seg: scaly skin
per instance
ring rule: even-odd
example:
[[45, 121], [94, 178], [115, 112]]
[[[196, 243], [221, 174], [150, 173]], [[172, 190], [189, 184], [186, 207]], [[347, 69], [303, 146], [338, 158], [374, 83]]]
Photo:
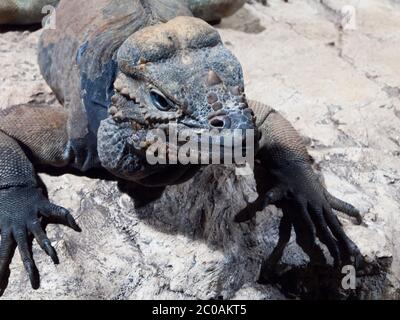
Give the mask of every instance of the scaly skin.
[[[139, 206], [157, 199], [165, 186], [180, 183], [191, 178], [200, 167], [196, 165], [149, 165], [144, 156], [150, 147], [145, 141], [146, 133], [156, 128], [168, 134], [171, 125], [178, 130], [195, 129], [254, 129], [256, 133], [256, 159], [255, 174], [259, 198], [236, 216], [238, 222], [245, 221], [269, 204], [275, 204], [283, 209], [279, 244], [264, 264], [264, 269], [270, 269], [279, 259], [294, 227], [297, 241], [314, 263], [324, 263], [324, 256], [315, 239], [325, 243], [337, 266], [352, 259], [359, 263], [361, 256], [357, 248], [344, 233], [332, 209], [339, 210], [360, 220], [359, 212], [351, 206], [331, 196], [326, 190], [312, 169], [310, 159], [300, 138], [291, 125], [273, 109], [246, 99], [241, 65], [223, 44], [217, 31], [203, 21], [193, 17], [188, 6], [177, 0], [121, 0], [117, 2], [109, 0], [66, 0], [61, 2], [57, 10], [57, 30], [44, 30], [39, 47], [39, 62], [43, 76], [64, 108], [52, 108], [41, 105], [25, 105], [11, 106], [0, 112], [0, 295], [6, 289], [10, 272], [9, 266], [17, 246], [34, 289], [40, 285], [39, 274], [33, 259], [31, 249], [33, 237], [57, 264], [58, 258], [44, 231], [47, 223], [60, 223], [79, 231], [78, 227], [68, 211], [50, 203], [36, 174], [35, 168], [73, 168], [85, 172], [91, 169], [107, 171], [120, 183], [122, 189], [130, 193]], [[170, 142], [168, 148], [179, 148]]]

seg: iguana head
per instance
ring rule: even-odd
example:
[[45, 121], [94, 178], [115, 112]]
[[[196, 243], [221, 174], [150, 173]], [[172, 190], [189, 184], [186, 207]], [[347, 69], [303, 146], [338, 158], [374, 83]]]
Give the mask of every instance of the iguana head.
[[114, 84], [115, 94], [112, 98], [112, 104], [109, 109], [110, 117], [102, 122], [99, 132], [99, 154], [104, 167], [124, 178], [134, 177], [138, 168], [132, 155], [144, 155], [148, 146], [144, 140], [150, 129], [166, 130], [173, 125], [178, 131], [190, 128], [194, 130], [203, 129], [255, 129], [253, 111], [248, 106], [244, 93], [243, 73], [240, 64], [230, 51], [224, 46], [217, 31], [201, 20], [190, 17], [178, 17], [168, 22], [145, 28], [137, 32], [125, 41], [118, 51], [118, 73]]

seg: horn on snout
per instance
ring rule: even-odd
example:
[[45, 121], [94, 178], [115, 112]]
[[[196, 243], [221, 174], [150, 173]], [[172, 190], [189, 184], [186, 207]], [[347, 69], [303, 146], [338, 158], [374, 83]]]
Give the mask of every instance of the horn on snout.
[[207, 80], [207, 82], [206, 80], [208, 86], [213, 86], [222, 83], [222, 81], [220, 77], [216, 74], [214, 70], [210, 70], [208, 73]]

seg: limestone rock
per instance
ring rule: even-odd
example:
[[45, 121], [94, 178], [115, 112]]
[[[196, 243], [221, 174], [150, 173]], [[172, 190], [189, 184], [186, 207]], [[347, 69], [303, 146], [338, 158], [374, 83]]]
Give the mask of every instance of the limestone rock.
[[[400, 256], [400, 157], [400, 82], [398, 53], [400, 49], [400, 8], [395, 1], [367, 0], [356, 5], [357, 29], [349, 31], [338, 29], [336, 13], [343, 1], [321, 1], [313, 0], [294, 1], [268, 0], [269, 7], [257, 3], [246, 5], [235, 16], [225, 19], [218, 27], [224, 41], [242, 63], [249, 97], [270, 104], [282, 112], [307, 139], [310, 152], [321, 169], [330, 192], [360, 207], [365, 218], [364, 226], [355, 226], [347, 217], [339, 216], [347, 232], [370, 262], [369, 273], [358, 277], [358, 291], [334, 291], [329, 275], [323, 279], [314, 279], [306, 267], [308, 259], [295, 243], [294, 234], [285, 254], [279, 276], [266, 285], [257, 284], [261, 260], [269, 254], [277, 240], [277, 228], [281, 213], [272, 206], [258, 214], [255, 220], [242, 224], [234, 224], [233, 216], [256, 196], [253, 176], [237, 176], [231, 167], [208, 167], [184, 185], [169, 187], [160, 200], [136, 211], [132, 199], [118, 190], [116, 183], [68, 175], [57, 177], [41, 175], [48, 187], [51, 200], [70, 209], [83, 229], [81, 234], [56, 226], [50, 226], [48, 232], [60, 256], [61, 264], [54, 267], [47, 256], [35, 245], [34, 253], [42, 278], [41, 290], [32, 291], [18, 256], [13, 260], [10, 284], [4, 298], [15, 299], [192, 299], [196, 298], [269, 299], [284, 299], [290, 297], [318, 297], [399, 298]], [[36, 100], [56, 105], [57, 101], [41, 77], [36, 62], [36, 44], [40, 31], [21, 31], [6, 29], [0, 35], [0, 106]]]

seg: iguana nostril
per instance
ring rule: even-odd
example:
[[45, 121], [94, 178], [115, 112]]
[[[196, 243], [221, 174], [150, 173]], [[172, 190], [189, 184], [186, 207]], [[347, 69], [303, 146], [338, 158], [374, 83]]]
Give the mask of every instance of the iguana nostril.
[[219, 128], [223, 128], [224, 126], [224, 121], [220, 119], [214, 119], [210, 121], [211, 126], [214, 127]]
[[218, 128], [220, 129], [224, 128], [225, 129], [229, 129], [231, 125], [231, 121], [230, 121], [229, 117], [225, 116], [217, 116], [210, 119], [209, 120], [210, 126], [214, 128]]

